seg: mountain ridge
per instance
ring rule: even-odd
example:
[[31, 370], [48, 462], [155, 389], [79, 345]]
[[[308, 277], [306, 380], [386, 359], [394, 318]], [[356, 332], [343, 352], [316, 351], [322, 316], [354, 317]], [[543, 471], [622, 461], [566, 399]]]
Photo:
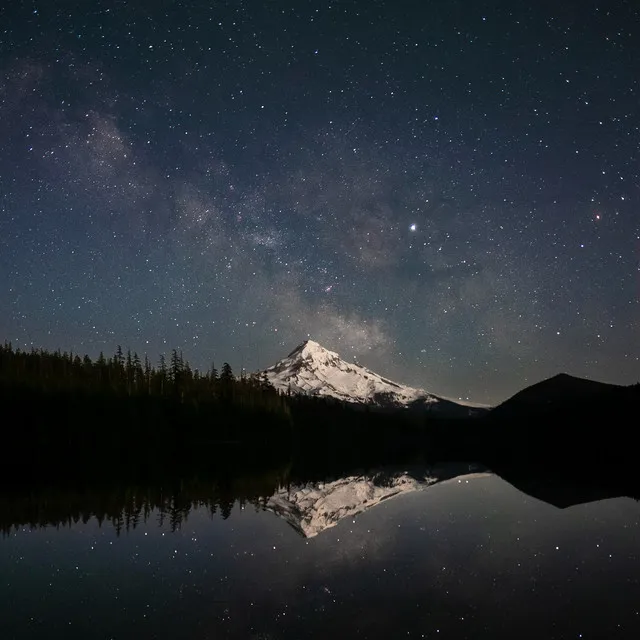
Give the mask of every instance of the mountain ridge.
[[560, 373], [533, 384], [521, 390], [496, 407], [489, 413], [490, 417], [499, 418], [526, 417], [530, 419], [548, 415], [552, 413], [559, 415], [570, 414], [577, 415], [612, 408], [619, 404], [625, 404], [632, 400], [633, 392], [633, 385], [625, 386], [578, 377], [564, 373]]
[[342, 401], [388, 409], [408, 409], [416, 411], [433, 411], [443, 416], [458, 417], [468, 416], [482, 410], [478, 407], [438, 396], [428, 391], [395, 382], [361, 365], [343, 360], [338, 353], [325, 348], [316, 341], [308, 339], [304, 341], [291, 351], [287, 356], [258, 374], [265, 377], [277, 389], [284, 392], [310, 396], [329, 397]]

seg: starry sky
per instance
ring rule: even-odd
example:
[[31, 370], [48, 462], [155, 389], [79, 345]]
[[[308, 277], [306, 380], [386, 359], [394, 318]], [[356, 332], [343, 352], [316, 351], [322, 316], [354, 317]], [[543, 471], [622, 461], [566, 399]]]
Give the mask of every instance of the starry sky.
[[640, 379], [640, 300], [639, 127], [640, 9], [630, 0], [515, 3], [504, 0], [226, 2], [13, 0], [0, 8], [0, 338], [22, 347], [59, 348], [96, 356], [126, 346], [153, 359], [175, 347], [196, 367], [208, 368], [213, 360], [251, 371], [269, 366], [307, 337], [398, 381], [451, 397], [492, 404], [558, 371], [626, 385]]

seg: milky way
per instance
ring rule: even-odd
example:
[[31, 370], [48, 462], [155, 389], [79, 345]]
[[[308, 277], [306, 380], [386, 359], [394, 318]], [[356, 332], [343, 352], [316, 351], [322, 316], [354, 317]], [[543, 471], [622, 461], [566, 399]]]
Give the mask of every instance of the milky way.
[[28, 2], [15, 0], [0, 7], [0, 337], [18, 346], [56, 348], [94, 355], [113, 352], [118, 344], [156, 358], [175, 346], [197, 368], [228, 360], [236, 370], [265, 368], [307, 337], [398, 381], [445, 395], [491, 403], [558, 371], [624, 384], [640, 380], [639, 67], [640, 19], [634, 3], [430, 2]]

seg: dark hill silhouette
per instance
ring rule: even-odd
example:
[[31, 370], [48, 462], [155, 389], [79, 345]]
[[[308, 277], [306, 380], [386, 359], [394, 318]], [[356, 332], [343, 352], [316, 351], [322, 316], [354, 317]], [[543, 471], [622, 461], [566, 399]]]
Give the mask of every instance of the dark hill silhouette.
[[442, 458], [474, 459], [480, 461], [492, 469], [514, 464], [551, 465], [571, 472], [582, 469], [585, 464], [615, 465], [635, 460], [639, 452], [634, 445], [635, 432], [638, 428], [637, 412], [640, 407], [640, 384], [621, 386], [560, 374], [526, 388], [475, 421], [459, 421], [454, 424], [433, 423], [428, 430], [428, 450]]
[[487, 414], [484, 443], [495, 451], [495, 455], [502, 459], [525, 458], [546, 461], [563, 459], [563, 465], [572, 460], [574, 465], [580, 465], [582, 459], [616, 462], [636, 456], [636, 449], [630, 444], [636, 440], [634, 432], [637, 428], [637, 411], [640, 406], [640, 385], [621, 386], [560, 374], [522, 390]]
[[633, 388], [590, 380], [562, 373], [530, 386], [519, 392], [491, 411], [489, 415], [490, 419], [524, 419], [528, 421], [544, 418], [569, 418], [586, 417], [591, 421], [595, 416], [618, 415], [634, 398], [638, 401], [638, 395]]

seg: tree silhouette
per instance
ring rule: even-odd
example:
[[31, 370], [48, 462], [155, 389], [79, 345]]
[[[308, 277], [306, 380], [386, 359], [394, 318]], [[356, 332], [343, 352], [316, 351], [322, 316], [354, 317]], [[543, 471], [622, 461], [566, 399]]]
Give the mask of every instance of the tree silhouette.
[[219, 382], [221, 397], [222, 401], [229, 402], [232, 400], [234, 393], [233, 394], [235, 379], [231, 366], [226, 362], [224, 362], [221, 371]]
[[232, 383], [235, 379], [231, 366], [226, 362], [224, 362], [221, 371], [220, 380], [226, 383]]
[[[288, 400], [274, 389], [264, 377], [248, 376], [236, 379], [229, 363], [224, 362], [219, 378], [214, 365], [206, 376], [191, 366], [176, 349], [172, 349], [169, 367], [161, 354], [158, 367], [154, 368], [145, 354], [143, 366], [137, 353], [128, 349], [125, 356], [120, 345], [111, 359], [107, 360], [102, 352], [96, 360], [67, 352], [39, 350], [23, 351], [6, 342], [0, 349], [0, 394], [3, 399], [5, 424], [12, 424], [12, 413], [20, 420], [21, 429], [9, 431], [17, 446], [4, 446], [4, 451], [22, 452], [29, 456], [38, 448], [44, 459], [77, 455], [83, 461], [99, 455], [107, 459], [118, 459], [129, 450], [141, 447], [156, 453], [166, 447], [186, 446], [193, 440], [214, 442], [229, 441], [248, 443], [256, 438], [281, 437], [290, 427], [292, 419]], [[9, 455], [0, 449], [0, 468]]]
[[165, 385], [167, 378], [167, 368], [164, 354], [161, 354], [159, 360], [159, 370], [158, 374], [160, 391], [160, 396], [164, 395], [165, 391]]

